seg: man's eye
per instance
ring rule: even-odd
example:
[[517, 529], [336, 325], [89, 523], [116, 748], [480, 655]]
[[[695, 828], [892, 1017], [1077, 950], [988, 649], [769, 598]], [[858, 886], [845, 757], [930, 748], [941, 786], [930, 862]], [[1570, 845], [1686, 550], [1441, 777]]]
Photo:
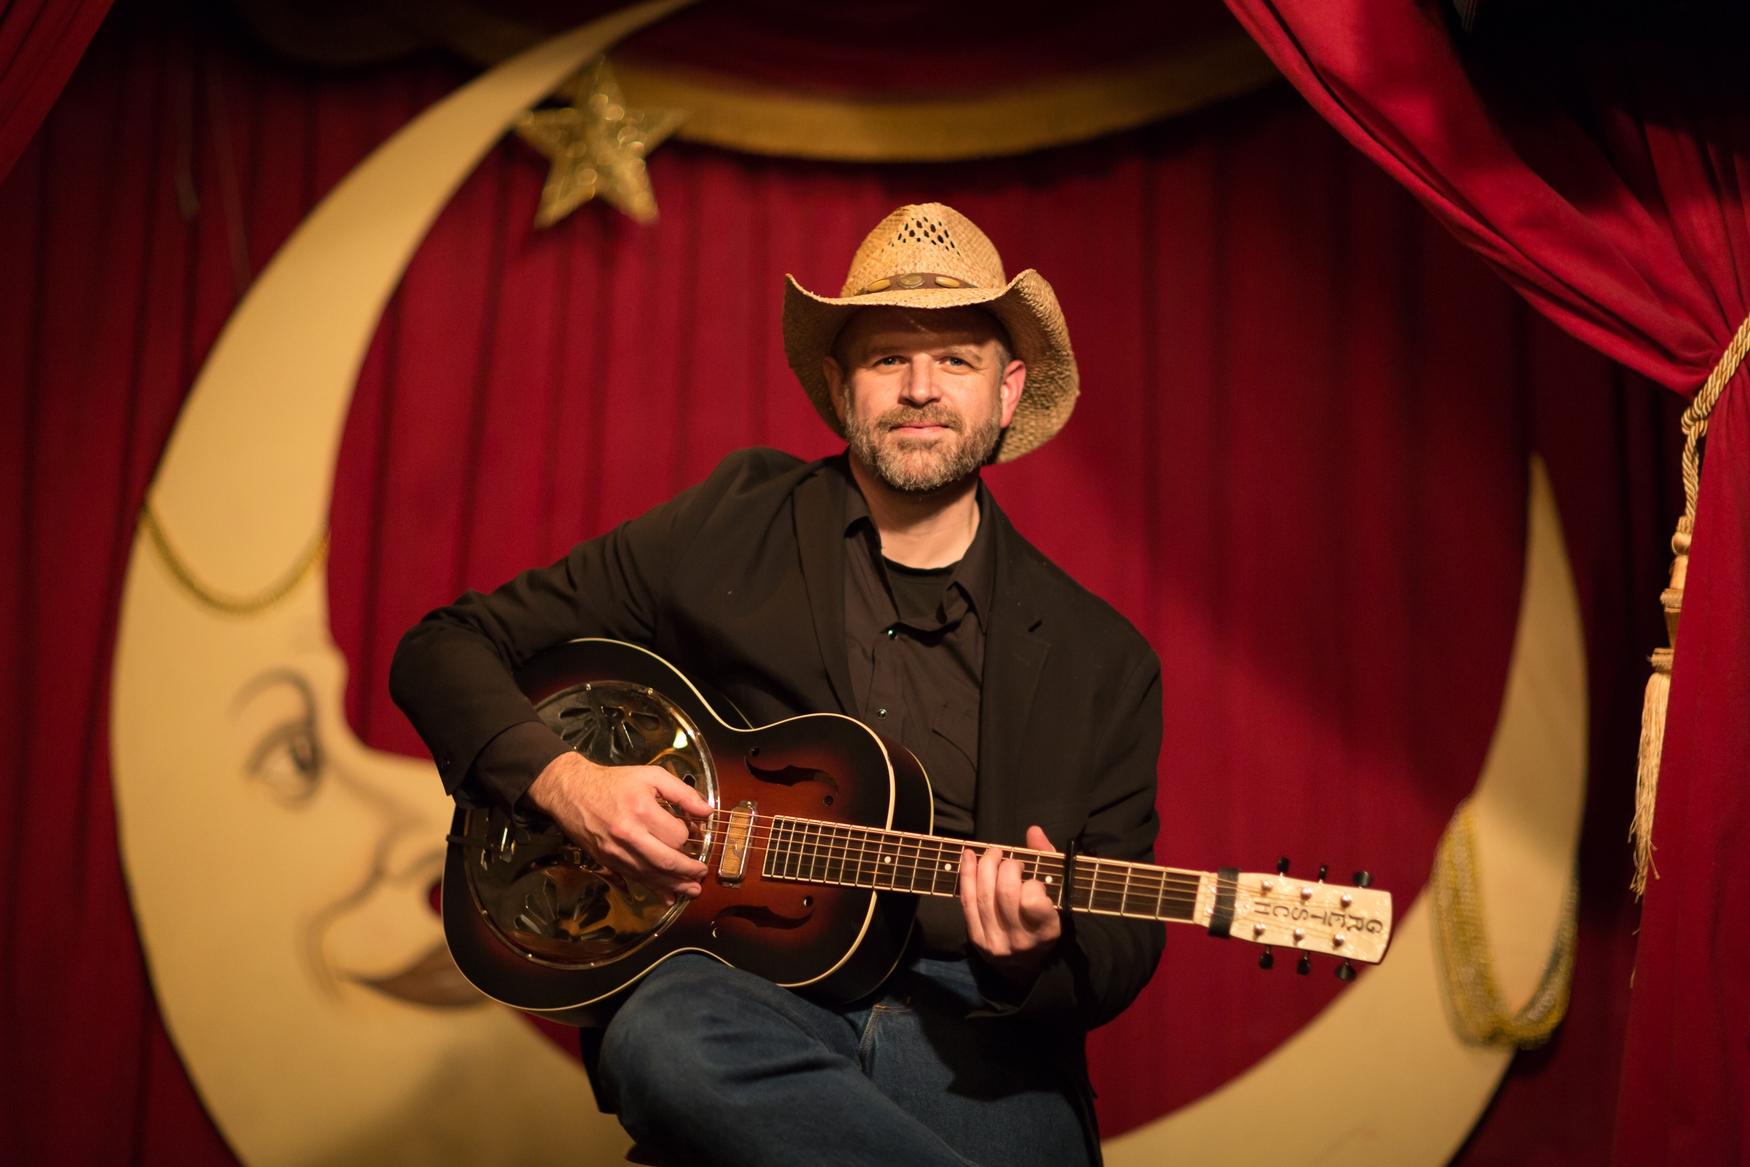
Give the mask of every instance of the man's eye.
[[875, 366], [885, 366], [890, 367], [896, 365], [903, 364], [903, 358], [895, 355], [890, 355], [877, 358], [875, 362]]
[[946, 364], [957, 367], [970, 367], [970, 364], [963, 358], [956, 356], [950, 356], [944, 359]]
[[287, 723], [269, 732], [256, 746], [247, 763], [248, 776], [264, 785], [282, 802], [295, 803], [308, 799], [316, 790], [322, 767], [321, 751], [312, 724], [304, 719]]

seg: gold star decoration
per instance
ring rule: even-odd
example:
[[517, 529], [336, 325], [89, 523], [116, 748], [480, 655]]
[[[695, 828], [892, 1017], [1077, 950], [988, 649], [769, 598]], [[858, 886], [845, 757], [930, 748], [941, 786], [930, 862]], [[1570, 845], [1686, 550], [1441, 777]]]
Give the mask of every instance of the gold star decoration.
[[518, 135], [550, 160], [551, 165], [541, 196], [535, 224], [544, 228], [555, 223], [597, 195], [641, 224], [655, 221], [658, 211], [644, 160], [648, 154], [675, 131], [685, 116], [680, 110], [635, 110], [628, 107], [605, 56], [584, 67], [561, 90], [567, 103], [558, 107], [534, 109], [521, 114], [513, 127]]

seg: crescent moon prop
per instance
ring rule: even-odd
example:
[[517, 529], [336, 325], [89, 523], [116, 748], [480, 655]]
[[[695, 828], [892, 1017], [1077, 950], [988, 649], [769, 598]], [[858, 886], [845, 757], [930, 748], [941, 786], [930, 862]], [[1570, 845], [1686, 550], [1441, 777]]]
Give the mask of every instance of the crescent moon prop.
[[[166, 1022], [199, 1093], [232, 1146], [247, 1163], [621, 1161], [627, 1143], [615, 1123], [594, 1113], [580, 1068], [513, 1016], [493, 1009], [437, 1010], [384, 999], [331, 970], [390, 968], [390, 954], [429, 949], [438, 924], [423, 904], [427, 855], [412, 840], [438, 844], [449, 814], [423, 764], [366, 750], [344, 728], [343, 667], [328, 630], [324, 573], [289, 574], [325, 530], [338, 444], [358, 371], [384, 305], [434, 218], [514, 117], [619, 38], [683, 5], [662, 0], [621, 11], [538, 46], [486, 74], [411, 122], [343, 181], [286, 243], [232, 317], [193, 389], [148, 495], [151, 516], [136, 535], [123, 597], [112, 704], [112, 760], [123, 854], [141, 937]], [[1510, 1055], [1457, 1043], [1436, 992], [1427, 908], [1420, 900], [1399, 928], [1392, 957], [1270, 1057], [1212, 1096], [1109, 1143], [1112, 1163], [1219, 1162], [1292, 1151], [1301, 1162], [1439, 1163], [1451, 1154], [1492, 1094]], [[1516, 904], [1496, 938], [1497, 972], [1508, 995], [1535, 982], [1573, 857], [1584, 767], [1584, 673], [1575, 603], [1547, 485], [1536, 473], [1525, 598], [1502, 722], [1473, 802], [1486, 902]], [[321, 752], [291, 750], [276, 768], [273, 750], [300, 724], [321, 743]], [[1257, 1122], [1281, 1099], [1293, 1099], [1294, 1133]], [[1370, 1083], [1367, 1107], [1320, 1097], [1363, 1080]], [[210, 597], [273, 594], [273, 603], [239, 613]]]
[[[1399, 921], [1388, 959], [1339, 996], [1322, 1014], [1249, 1070], [1196, 1102], [1106, 1143], [1109, 1167], [1140, 1167], [1162, 1163], [1253, 1164], [1267, 1157], [1291, 1156], [1295, 1163], [1400, 1167], [1446, 1164], [1481, 1117], [1511, 1059], [1512, 1049], [1465, 1044], [1450, 1023], [1436, 959], [1431, 893], [1425, 890]], [[1507, 1000], [1527, 1000], [1542, 973], [1575, 863], [1584, 800], [1587, 730], [1585, 653], [1579, 607], [1554, 498], [1543, 464], [1533, 459], [1523, 593], [1502, 710], [1478, 783], [1470, 798], [1497, 977]]]
[[518, 1017], [482, 1003], [462, 1007], [426, 895], [438, 872], [450, 807], [424, 764], [363, 748], [346, 726], [343, 663], [329, 633], [323, 541], [340, 438], [360, 366], [385, 304], [438, 213], [514, 118], [619, 39], [682, 5], [663, 0], [620, 11], [542, 44], [485, 74], [414, 119], [342, 181], [288, 240], [233, 314], [193, 388], [150, 488], [124, 585], [112, 693], [112, 761], [121, 847], [140, 938], [164, 1019], [197, 1092], [234, 1151], [249, 1164], [619, 1162], [630, 1142], [612, 1119], [596, 1113], [582, 1068]]

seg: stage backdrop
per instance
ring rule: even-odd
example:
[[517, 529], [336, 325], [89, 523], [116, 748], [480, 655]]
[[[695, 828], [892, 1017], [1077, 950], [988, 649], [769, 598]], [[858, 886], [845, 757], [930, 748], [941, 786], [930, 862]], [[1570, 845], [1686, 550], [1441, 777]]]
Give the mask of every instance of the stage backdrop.
[[[1659, 534], [1673, 512], [1670, 419], [1655, 396], [1531, 318], [1495, 280], [1284, 91], [1110, 139], [1026, 158], [938, 167], [871, 168], [756, 160], [674, 143], [651, 163], [664, 220], [644, 229], [593, 206], [546, 233], [530, 226], [544, 167], [513, 141], [495, 150], [442, 214], [390, 308], [362, 374], [338, 469], [328, 578], [333, 633], [349, 664], [346, 718], [367, 745], [417, 756], [420, 747], [383, 692], [389, 651], [404, 626], [466, 586], [488, 586], [696, 480], [727, 450], [755, 442], [815, 455], [833, 448], [784, 368], [776, 317], [781, 274], [830, 289], [862, 231], [898, 202], [940, 198], [980, 221], [1010, 261], [1047, 272], [1068, 311], [1087, 391], [1071, 427], [1046, 449], [990, 476], [1007, 509], [1046, 551], [1137, 622], [1166, 663], [1161, 856], [1179, 865], [1368, 867], [1407, 904], [1420, 887], [1452, 806], [1473, 784], [1497, 714], [1519, 592], [1528, 454], [1550, 461], [1588, 625], [1594, 763], [1583, 852], [1580, 957], [1570, 1021], [1548, 1050], [1521, 1059], [1465, 1162], [1601, 1159], [1618, 1070], [1632, 922], [1624, 850], [1641, 655], [1658, 639]], [[263, 61], [219, 28], [123, 11], [103, 33], [0, 194], [0, 401], [7, 412], [8, 684], [3, 913], [4, 1041], [14, 1144], [32, 1161], [227, 1161], [161, 1026], [129, 916], [110, 797], [106, 706], [116, 607], [142, 495], [189, 383], [244, 288], [315, 201], [400, 124], [466, 78], [447, 60], [419, 60], [357, 76], [305, 73]], [[1341, 990], [1332, 977], [1257, 972], [1251, 954], [1179, 930], [1145, 998], [1092, 1042], [1103, 1123], [1114, 1134], [1199, 1097], [1267, 1053]]]

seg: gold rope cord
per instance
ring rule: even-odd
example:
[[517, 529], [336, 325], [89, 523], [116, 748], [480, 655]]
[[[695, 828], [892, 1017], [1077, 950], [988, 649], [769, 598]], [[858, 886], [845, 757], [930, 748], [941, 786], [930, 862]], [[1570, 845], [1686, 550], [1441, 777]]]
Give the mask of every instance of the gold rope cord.
[[172, 545], [161, 523], [148, 502], [142, 506], [139, 522], [163, 562], [174, 578], [204, 606], [232, 615], [248, 615], [263, 611], [285, 597], [319, 566], [328, 550], [329, 533], [322, 531], [299, 560], [279, 581], [252, 595], [241, 595], [225, 592], [202, 581]]
[[1525, 1005], [1512, 1011], [1501, 995], [1488, 942], [1473, 824], [1468, 799], [1456, 809], [1437, 851], [1431, 882], [1434, 894], [1438, 962], [1455, 1029], [1466, 1042], [1529, 1048], [1546, 1043], [1568, 1010], [1577, 936], [1578, 878], [1571, 874], [1561, 909], [1556, 937], [1540, 980]]
[[1655, 650], [1650, 658], [1651, 672], [1645, 691], [1637, 770], [1636, 803], [1630, 832], [1635, 864], [1630, 886], [1637, 898], [1644, 895], [1649, 877], [1657, 878], [1652, 833], [1672, 667], [1698, 496], [1700, 469], [1708, 420], [1727, 384], [1737, 372], [1750, 346], [1750, 317], [1746, 317], [1682, 417], [1681, 426], [1685, 439], [1681, 462], [1686, 511], [1678, 521], [1671, 542], [1674, 557], [1669, 584], [1660, 597], [1667, 625], [1668, 646]]

